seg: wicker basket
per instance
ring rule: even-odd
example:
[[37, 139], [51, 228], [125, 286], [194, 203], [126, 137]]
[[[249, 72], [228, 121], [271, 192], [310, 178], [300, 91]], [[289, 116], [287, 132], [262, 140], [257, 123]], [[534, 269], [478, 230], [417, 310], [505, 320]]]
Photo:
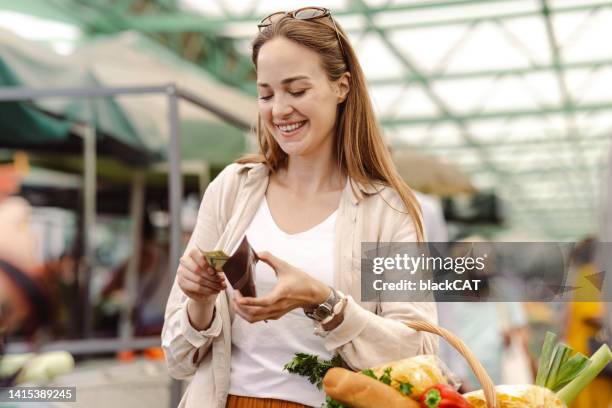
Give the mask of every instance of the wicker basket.
[[462, 340], [449, 331], [445, 329], [429, 323], [425, 321], [413, 321], [405, 324], [409, 327], [417, 331], [422, 331], [436, 334], [443, 338], [461, 354], [465, 358], [479, 381], [482, 387], [488, 408], [500, 408], [495, 390], [495, 386], [491, 379], [482, 365], [477, 359], [473, 353]]

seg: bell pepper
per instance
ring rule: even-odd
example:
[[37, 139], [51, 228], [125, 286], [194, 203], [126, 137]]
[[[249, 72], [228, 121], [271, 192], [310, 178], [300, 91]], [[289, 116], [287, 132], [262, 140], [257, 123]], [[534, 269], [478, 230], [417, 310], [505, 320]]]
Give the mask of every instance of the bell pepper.
[[420, 401], [422, 408], [472, 408], [472, 405], [458, 392], [451, 386], [446, 384], [436, 384], [426, 389], [422, 395]]

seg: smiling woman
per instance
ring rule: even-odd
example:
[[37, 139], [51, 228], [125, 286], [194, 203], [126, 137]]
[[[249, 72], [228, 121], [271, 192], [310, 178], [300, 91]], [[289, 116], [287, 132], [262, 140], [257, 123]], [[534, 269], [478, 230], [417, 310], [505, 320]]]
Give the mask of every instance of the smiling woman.
[[[350, 368], [362, 369], [409, 356], [436, 351], [436, 340], [430, 335], [413, 331], [402, 323], [414, 320], [437, 321], [434, 303], [361, 303], [361, 242], [411, 242], [424, 240], [420, 210], [413, 194], [399, 176], [382, 139], [357, 57], [345, 34], [326, 9], [311, 7], [291, 12], [274, 13], [260, 22], [260, 33], [254, 40], [252, 58], [257, 74], [259, 114], [256, 130], [260, 148], [259, 154], [246, 156], [226, 168], [208, 187], [201, 204], [197, 225], [181, 262], [167, 308], [162, 340], [170, 373], [177, 379], [195, 375], [180, 406], [193, 407], [248, 407], [321, 406], [325, 395], [302, 379], [281, 369], [298, 352], [317, 354], [327, 359], [338, 353]], [[257, 298], [245, 297], [227, 285], [223, 274], [212, 269], [197, 249], [233, 252], [245, 235], [261, 260], [256, 267]]]

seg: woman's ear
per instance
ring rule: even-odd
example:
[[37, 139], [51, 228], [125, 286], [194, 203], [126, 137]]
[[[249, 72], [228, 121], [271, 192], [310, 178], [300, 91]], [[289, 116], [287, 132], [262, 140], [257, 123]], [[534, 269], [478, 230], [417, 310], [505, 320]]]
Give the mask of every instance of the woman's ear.
[[337, 85], [338, 103], [341, 103], [345, 101], [347, 97], [348, 93], [350, 89], [350, 72], [346, 72], [342, 74], [342, 75], [337, 81]]

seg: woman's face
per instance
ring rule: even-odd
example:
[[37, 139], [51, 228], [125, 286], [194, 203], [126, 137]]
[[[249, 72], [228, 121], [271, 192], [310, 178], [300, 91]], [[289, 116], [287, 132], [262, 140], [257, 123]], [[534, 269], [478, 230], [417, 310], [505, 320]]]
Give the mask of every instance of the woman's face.
[[308, 156], [320, 153], [326, 149], [331, 149], [337, 109], [337, 105], [344, 100], [348, 91], [348, 73], [337, 81], [330, 82], [322, 66], [319, 55], [315, 52], [283, 37], [277, 37], [264, 44], [260, 50], [257, 62], [257, 83], [259, 98], [259, 112], [263, 124], [273, 136], [284, 152], [290, 155]]

